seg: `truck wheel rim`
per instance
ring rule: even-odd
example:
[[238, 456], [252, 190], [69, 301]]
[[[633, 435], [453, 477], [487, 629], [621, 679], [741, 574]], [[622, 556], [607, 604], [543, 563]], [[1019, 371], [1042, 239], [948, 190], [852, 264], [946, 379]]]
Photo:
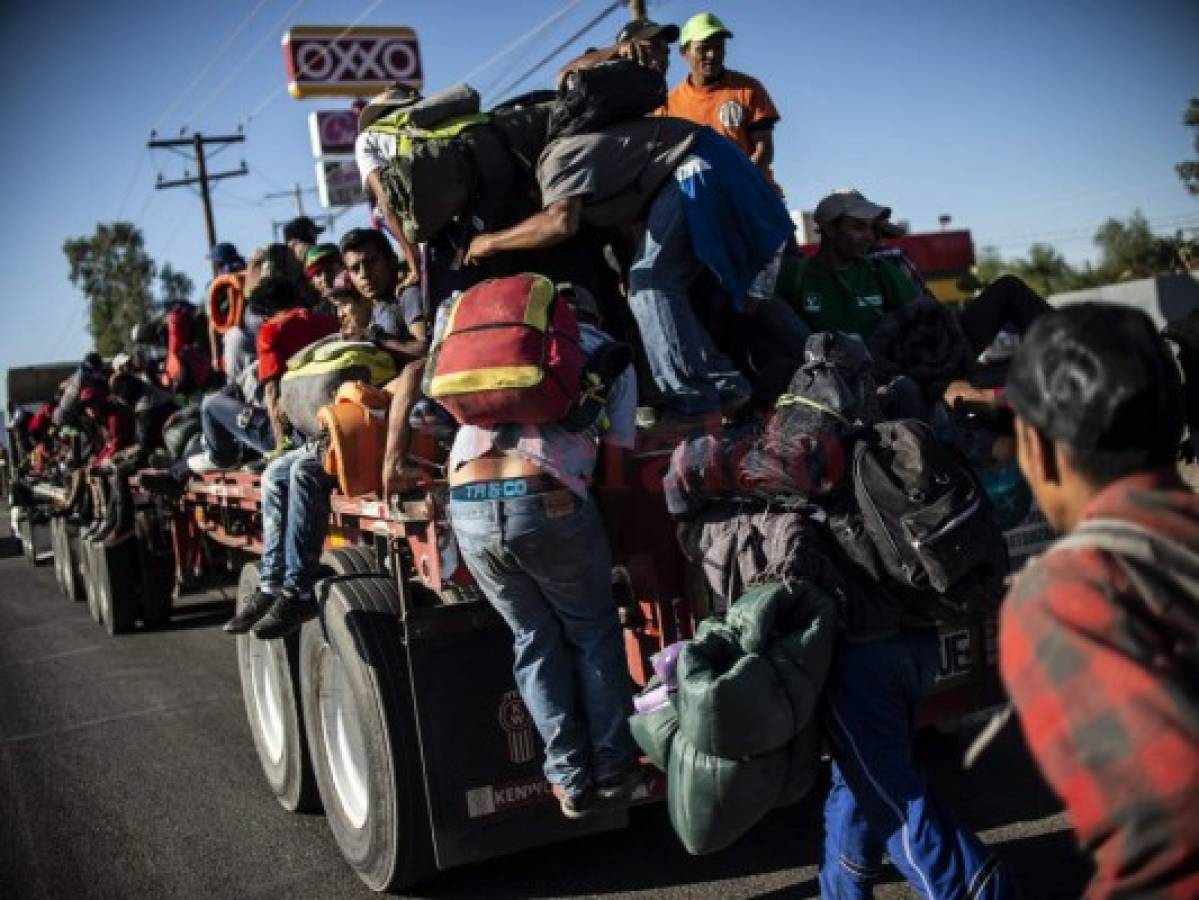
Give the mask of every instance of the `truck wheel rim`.
[[258, 726], [269, 762], [277, 766], [282, 761], [285, 747], [285, 733], [281, 687], [278, 681], [276, 668], [273, 663], [271, 642], [250, 640], [250, 667], [253, 699]]
[[369, 800], [368, 761], [356, 702], [342, 664], [336, 653], [326, 651], [323, 662], [324, 672], [323, 685], [325, 689], [320, 693], [320, 707], [322, 735], [332, 780], [338, 801], [347, 819], [355, 829], [361, 829], [367, 821], [370, 804]]

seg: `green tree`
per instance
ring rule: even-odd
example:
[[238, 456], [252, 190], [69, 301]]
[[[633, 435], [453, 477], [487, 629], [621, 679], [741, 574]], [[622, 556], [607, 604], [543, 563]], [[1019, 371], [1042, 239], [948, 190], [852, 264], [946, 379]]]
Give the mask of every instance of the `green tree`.
[[1148, 221], [1138, 209], [1126, 222], [1110, 217], [1097, 231], [1094, 239], [1102, 254], [1098, 270], [1108, 282], [1150, 277], [1184, 267], [1179, 257], [1180, 234], [1177, 238], [1162, 238], [1154, 235]]
[[1199, 98], [1192, 98], [1183, 117], [1183, 124], [1194, 130], [1193, 142], [1197, 159], [1177, 163], [1176, 169], [1186, 189], [1193, 195], [1199, 195]]
[[181, 302], [189, 302], [194, 286], [190, 277], [185, 273], [176, 271], [169, 263], [164, 263], [158, 274], [159, 286], [159, 292], [158, 303], [163, 306]]
[[146, 320], [152, 297], [151, 287], [156, 271], [155, 264], [145, 251], [142, 233], [130, 222], [98, 223], [94, 235], [69, 239], [64, 242], [63, 249], [68, 261], [70, 280], [84, 295], [89, 305], [89, 330], [97, 351], [106, 357], [129, 347], [131, 327]]
[[1021, 277], [1035, 290], [1044, 297], [1066, 289], [1072, 284], [1073, 271], [1061, 254], [1048, 244], [1034, 243], [1029, 249], [1028, 259], [1016, 263], [1016, 273]]

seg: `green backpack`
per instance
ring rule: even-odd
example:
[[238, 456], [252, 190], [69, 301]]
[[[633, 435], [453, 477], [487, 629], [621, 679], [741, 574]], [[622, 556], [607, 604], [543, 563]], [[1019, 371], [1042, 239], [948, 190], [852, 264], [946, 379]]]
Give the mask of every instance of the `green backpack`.
[[413, 242], [428, 241], [465, 210], [475, 193], [481, 178], [488, 177], [487, 160], [507, 152], [499, 137], [488, 127], [492, 117], [480, 111], [478, 93], [468, 86], [460, 85], [421, 99], [375, 121], [367, 130], [393, 135], [398, 139], [395, 154], [380, 174], [388, 205], [400, 217], [406, 239]]
[[334, 337], [321, 339], [298, 352], [290, 358], [280, 383], [280, 402], [283, 411], [291, 425], [307, 438], [318, 438], [322, 430], [318, 418], [320, 408], [332, 402], [340, 385], [349, 381], [364, 381], [378, 388], [396, 376], [396, 364], [391, 354], [369, 342], [349, 340]]

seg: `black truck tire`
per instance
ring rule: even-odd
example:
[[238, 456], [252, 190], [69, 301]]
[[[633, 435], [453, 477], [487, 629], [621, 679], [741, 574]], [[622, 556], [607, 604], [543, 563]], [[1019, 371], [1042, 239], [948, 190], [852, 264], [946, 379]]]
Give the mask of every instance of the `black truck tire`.
[[321, 568], [339, 576], [366, 574], [380, 574], [375, 553], [369, 548], [357, 546], [352, 546], [331, 550], [322, 555], [321, 562]]
[[71, 525], [64, 525], [62, 541], [66, 551], [64, 562], [64, 592], [69, 600], [73, 602], [85, 602], [87, 598], [86, 587], [86, 577], [83, 572], [82, 549], [77, 526]]
[[[287, 811], [300, 812], [320, 810], [319, 798], [301, 715], [299, 672], [299, 635], [268, 641], [257, 640], [251, 633], [237, 637], [238, 665], [246, 713], [260, 764], [276, 799]], [[237, 595], [238, 608], [259, 586], [259, 572], [257, 562], [247, 562], [242, 568]], [[315, 621], [304, 627], [320, 627]]]
[[138, 569], [140, 618], [147, 629], [162, 628], [169, 624], [172, 612], [175, 565], [173, 550], [168, 536], [157, 526], [157, 522], [151, 513], [142, 511], [135, 518], [135, 540]]
[[81, 555], [83, 562], [86, 598], [89, 615], [96, 624], [103, 624], [100, 596], [99, 585], [96, 575], [97, 569], [97, 547], [96, 542], [90, 539], [81, 539]]
[[115, 547], [107, 547], [100, 541], [94, 542], [95, 578], [102, 621], [110, 637], [131, 632], [135, 628], [138, 606], [138, 590], [136, 564], [132, 537]]
[[344, 857], [366, 885], [376, 891], [389, 891], [418, 883], [436, 872], [423, 780], [396, 584], [384, 575], [330, 578], [318, 588], [322, 617], [304, 630], [301, 641], [301, 683], [306, 725], [319, 789], [331, 830]]

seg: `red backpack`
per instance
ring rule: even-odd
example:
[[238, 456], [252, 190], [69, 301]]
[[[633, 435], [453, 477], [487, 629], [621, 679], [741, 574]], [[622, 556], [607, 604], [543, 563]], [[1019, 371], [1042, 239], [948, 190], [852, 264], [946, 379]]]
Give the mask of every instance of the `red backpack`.
[[541, 424], [560, 421], [579, 399], [585, 359], [579, 340], [579, 328], [572, 309], [548, 278], [531, 273], [485, 281], [453, 299], [431, 353], [425, 376], [425, 393], [446, 408], [460, 424], [491, 426], [508, 423]]

